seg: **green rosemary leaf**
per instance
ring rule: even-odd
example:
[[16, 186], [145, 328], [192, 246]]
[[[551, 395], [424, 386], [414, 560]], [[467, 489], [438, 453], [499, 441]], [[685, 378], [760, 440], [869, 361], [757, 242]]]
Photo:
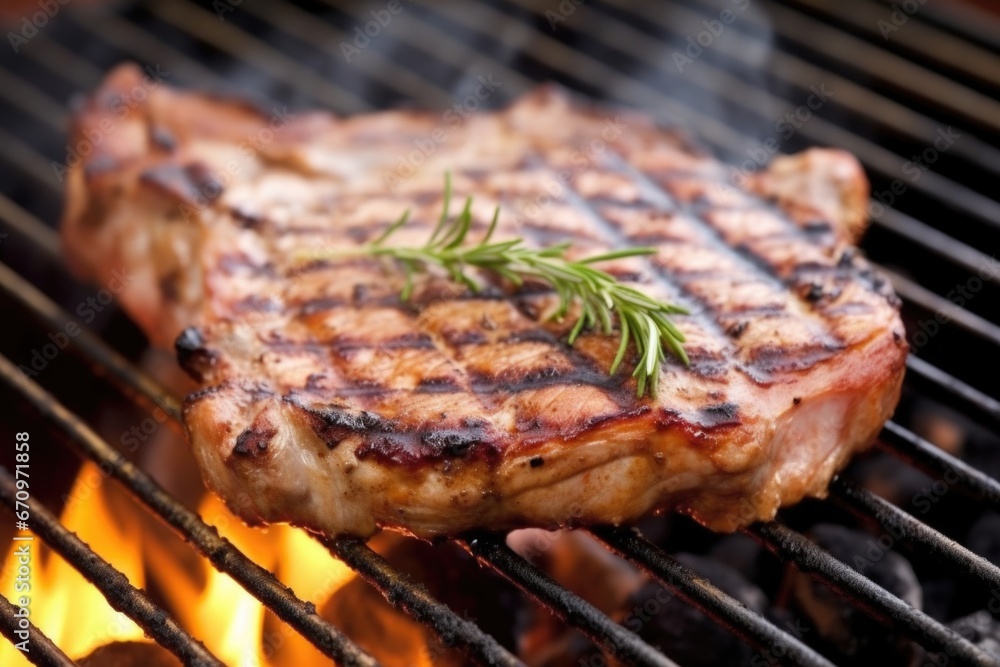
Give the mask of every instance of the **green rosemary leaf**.
[[670, 315], [688, 313], [684, 308], [657, 300], [629, 285], [621, 283], [612, 275], [593, 266], [598, 263], [631, 257], [653, 255], [656, 248], [630, 248], [612, 251], [578, 260], [568, 259], [569, 241], [538, 249], [527, 247], [521, 238], [491, 242], [498, 225], [500, 209], [496, 208], [486, 233], [478, 243], [467, 241], [473, 226], [472, 199], [467, 197], [461, 213], [451, 217], [452, 183], [450, 173], [446, 173], [442, 212], [427, 242], [420, 247], [390, 247], [384, 243], [410, 220], [410, 211], [406, 211], [373, 241], [350, 255], [392, 256], [402, 264], [406, 283], [399, 298], [406, 302], [414, 291], [414, 273], [437, 265], [454, 281], [477, 293], [482, 287], [466, 269], [473, 267], [492, 272], [520, 287], [526, 278], [548, 282], [560, 300], [552, 316], [556, 321], [565, 318], [574, 302], [579, 305], [579, 313], [567, 336], [568, 344], [574, 344], [585, 330], [598, 327], [607, 335], [612, 334], [617, 323], [620, 341], [608, 373], [617, 374], [632, 345], [638, 358], [631, 375], [636, 379], [637, 396], [655, 395], [659, 385], [659, 369], [668, 351], [685, 364], [690, 362], [683, 347], [684, 336], [670, 319]]

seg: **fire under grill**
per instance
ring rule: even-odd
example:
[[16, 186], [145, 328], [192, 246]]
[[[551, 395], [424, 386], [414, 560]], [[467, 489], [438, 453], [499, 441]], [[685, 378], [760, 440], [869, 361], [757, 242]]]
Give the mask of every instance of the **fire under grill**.
[[[727, 161], [754, 170], [773, 153], [818, 144], [845, 148], [861, 158], [872, 179], [871, 228], [862, 247], [888, 274], [902, 299], [912, 348], [902, 406], [879, 438], [877, 457], [929, 475], [927, 499], [963, 517], [955, 520], [922, 509], [924, 503], [884, 491], [859, 461], [833, 483], [828, 501], [809, 501], [784, 513], [779, 521], [743, 531], [774, 555], [772, 567], [792, 567], [864, 617], [870, 632], [892, 633], [924, 647], [924, 664], [1000, 666], [981, 640], [896, 595], [809, 530], [819, 517], [853, 521], [874, 536], [887, 535], [915, 564], [979, 598], [950, 606], [968, 612], [1000, 606], [1000, 568], [957, 542], [974, 517], [1000, 511], [1000, 455], [984, 466], [937, 442], [928, 415], [942, 415], [1000, 453], [999, 326], [995, 318], [1000, 274], [995, 258], [1000, 209], [995, 187], [1000, 161], [1000, 19], [971, 7], [917, 3], [790, 1], [548, 2], [505, 0], [487, 3], [397, 4], [326, 3], [219, 0], [201, 3], [150, 1], [103, 7], [62, 7], [32, 32], [25, 27], [41, 5], [27, 4], [10, 25], [26, 42], [0, 56], [0, 217], [4, 230], [0, 284], [9, 312], [30, 324], [4, 333], [0, 372], [8, 406], [22, 406], [52, 433], [51, 474], [59, 474], [61, 443], [105, 472], [199, 553], [324, 655], [345, 666], [379, 663], [262, 565], [229, 541], [100, 435], [93, 417], [101, 400], [131, 403], [179, 424], [180, 401], [135, 362], [143, 343], [124, 317], [107, 314], [66, 339], [68, 370], [31, 377], [20, 370], [47, 334], [79, 325], [79, 315], [63, 308], [87, 293], [66, 274], [53, 228], [61, 205], [61, 185], [53, 163], [66, 161], [65, 134], [71, 96], [94, 87], [103, 72], [125, 58], [168, 71], [170, 85], [247, 94], [268, 103], [353, 113], [413, 102], [438, 108], [471, 107], [480, 76], [500, 83], [482, 106], [497, 107], [537, 82], [553, 80], [588, 96], [645, 110], [684, 126]], [[755, 651], [753, 663], [828, 666], [842, 659], [819, 635], [750, 608], [667, 551], [652, 525], [684, 519], [661, 517], [634, 528], [593, 527], [588, 534]], [[587, 665], [606, 655], [633, 666], [686, 664], [653, 636], [620, 623], [508, 546], [503, 535], [475, 534], [459, 541], [477, 560], [587, 638], [597, 650]], [[395, 606], [475, 664], [520, 665], [512, 643], [495, 638], [360, 540], [323, 538], [322, 545]], [[188, 665], [224, 664], [149, 595], [70, 532], [44, 503], [29, 502], [32, 530], [151, 638]], [[30, 660], [43, 666], [76, 664], [32, 625]], [[671, 539], [669, 552], [705, 550], [715, 537], [685, 522]], [[14, 643], [23, 624], [12, 601], [0, 597], [0, 630]], [[13, 509], [18, 491], [10, 456], [0, 472], [0, 500]], [[17, 411], [3, 408], [4, 434], [20, 431]], [[33, 474], [47, 474], [36, 454]]]

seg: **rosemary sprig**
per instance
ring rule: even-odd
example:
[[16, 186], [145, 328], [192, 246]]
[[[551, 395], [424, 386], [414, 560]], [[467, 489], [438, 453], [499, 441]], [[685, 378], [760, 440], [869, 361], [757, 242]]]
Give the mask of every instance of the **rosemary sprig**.
[[551, 285], [559, 296], [560, 304], [553, 317], [559, 319], [565, 317], [574, 301], [580, 303], [581, 313], [567, 337], [571, 346], [585, 328], [599, 327], [606, 334], [612, 334], [616, 315], [620, 334], [620, 343], [609, 373], [614, 375], [625, 358], [629, 341], [634, 343], [639, 359], [632, 374], [637, 380], [637, 396], [642, 397], [648, 390], [655, 397], [658, 386], [659, 369], [667, 348], [687, 365], [688, 358], [682, 346], [684, 336], [669, 319], [670, 314], [687, 314], [684, 308], [658, 301], [631, 287], [618, 282], [613, 275], [592, 267], [597, 263], [620, 258], [653, 254], [654, 248], [632, 248], [610, 252], [574, 261], [565, 258], [571, 243], [565, 242], [539, 249], [527, 247], [521, 238], [492, 242], [501, 210], [497, 207], [485, 236], [478, 242], [466, 243], [472, 224], [471, 197], [467, 199], [461, 213], [451, 218], [450, 211], [452, 192], [450, 175], [446, 173], [443, 211], [428, 241], [421, 247], [390, 246], [386, 243], [409, 220], [409, 209], [377, 238], [359, 250], [359, 255], [392, 257], [402, 265], [407, 279], [400, 299], [408, 300], [414, 288], [413, 276], [430, 265], [440, 266], [455, 281], [477, 293], [482, 287], [464, 270], [471, 266], [489, 270], [504, 277], [516, 286], [522, 285], [526, 277], [537, 278]]

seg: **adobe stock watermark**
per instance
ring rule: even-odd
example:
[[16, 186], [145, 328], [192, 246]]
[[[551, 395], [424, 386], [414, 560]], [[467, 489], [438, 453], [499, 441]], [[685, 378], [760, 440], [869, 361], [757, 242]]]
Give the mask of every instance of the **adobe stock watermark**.
[[908, 22], [909, 18], [915, 14], [927, 0], [904, 0], [903, 2], [891, 4], [892, 11], [887, 18], [881, 18], [876, 22], [876, 26], [879, 30], [884, 40], [889, 42], [889, 37], [893, 32], [897, 31]]
[[359, 24], [354, 27], [354, 37], [352, 42], [341, 41], [339, 47], [346, 61], [349, 65], [353, 58], [359, 54], [371, 44], [372, 40], [379, 36], [390, 24], [394, 16], [400, 14], [404, 8], [401, 0], [389, 0], [384, 9], [374, 10], [369, 12], [372, 17], [371, 21], [366, 22], [363, 27]]
[[779, 153], [783, 142], [788, 140], [813, 118], [814, 113], [823, 107], [836, 94], [828, 88], [825, 83], [811, 85], [809, 89], [810, 93], [805, 102], [775, 121], [774, 126], [774, 135], [745, 151], [749, 159], [743, 161], [732, 171], [731, 178], [736, 186], [742, 187], [746, 185], [747, 179], [758, 170], [767, 166], [773, 156]]
[[[68, 345], [71, 339], [76, 338], [83, 330], [76, 321], [68, 321], [61, 330], [51, 331], [47, 334], [48, 343], [31, 350], [30, 359], [27, 364], [19, 364], [18, 367], [25, 376], [31, 378], [37, 377]], [[79, 304], [74, 312], [87, 324], [92, 323], [99, 313], [112, 303], [115, 296], [125, 290], [135, 278], [121, 270], [111, 270], [111, 278], [105, 287]]]
[[955, 307], [946, 309], [938, 309], [931, 318], [918, 321], [916, 330], [912, 331], [909, 342], [911, 349], [916, 350], [925, 346], [941, 331], [941, 327], [949, 322], [952, 318], [952, 313], [960, 311], [965, 304], [973, 299], [982, 288], [985, 282], [997, 279], [1000, 275], [1000, 264], [995, 255], [983, 260], [979, 266], [975, 275], [971, 275], [965, 282], [957, 284], [944, 296]]
[[145, 101], [153, 90], [162, 84], [164, 79], [170, 76], [170, 72], [164, 71], [159, 64], [154, 66], [148, 64], [144, 69], [146, 75], [141, 82], [125, 93], [112, 99], [107, 107], [109, 113], [103, 116], [96, 126], [85, 129], [82, 137], [73, 145], [66, 145], [66, 163], [51, 161], [51, 167], [58, 181], [62, 183], [68, 170], [79, 165], [99, 147], [107, 137], [115, 132], [122, 121], [137, 107]]
[[558, 11], [550, 9], [546, 10], [545, 16], [549, 23], [550, 28], [553, 32], [557, 30], [558, 24], [566, 21], [576, 10], [581, 5], [587, 0], [562, 0], [557, 7]]
[[[916, 182], [940, 159], [941, 155], [949, 151], [962, 135], [951, 126], [936, 128], [936, 135], [931, 144], [924, 148], [919, 155], [911, 155], [910, 159], [903, 163], [901, 170], [911, 184]], [[870, 217], [877, 218], [885, 213], [885, 208], [891, 208], [896, 202], [897, 197], [904, 195], [909, 190], [909, 185], [901, 178], [897, 178], [884, 190], [872, 193], [872, 197], [875, 201], [870, 203], [868, 213]]]
[[477, 77], [477, 85], [473, 91], [463, 99], [455, 103], [442, 114], [440, 123], [425, 135], [413, 140], [414, 149], [404, 155], [399, 156], [396, 167], [391, 171], [384, 171], [382, 175], [383, 181], [389, 191], [395, 193], [400, 181], [411, 177], [441, 145], [445, 144], [451, 137], [451, 133], [460, 128], [472, 114], [502, 86], [503, 82], [496, 80], [491, 72]]
[[8, 32], [8, 40], [15, 54], [26, 44], [60, 12], [63, 6], [67, 5], [70, 0], [38, 0], [36, 4], [39, 10], [23, 17], [18, 32]]
[[725, 31], [727, 26], [733, 23], [737, 17], [737, 12], [744, 12], [750, 5], [750, 0], [729, 0], [736, 9], [726, 8], [720, 11], [717, 19], [704, 19], [701, 24], [706, 28], [693, 35], [688, 35], [686, 39], [687, 45], [682, 52], [678, 50], [674, 50], [671, 57], [679, 73], [683, 73], [684, 67], [691, 64], [703, 54], [705, 49], [710, 48]]
[[539, 193], [528, 203], [518, 208], [510, 208], [508, 212], [516, 228], [520, 229], [529, 221], [533, 221], [540, 217], [545, 209], [554, 202], [561, 201], [565, 191], [570, 185], [574, 177], [599, 161], [602, 157], [630, 126], [617, 114], [613, 119], [606, 119], [599, 136], [594, 137], [585, 143], [577, 145], [569, 160], [571, 167], [558, 171], [555, 178], [550, 178], [542, 184], [543, 191]]

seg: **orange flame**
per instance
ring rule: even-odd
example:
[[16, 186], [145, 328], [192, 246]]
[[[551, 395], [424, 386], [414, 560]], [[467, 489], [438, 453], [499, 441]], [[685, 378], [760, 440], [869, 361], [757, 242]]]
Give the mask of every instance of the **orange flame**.
[[[132, 500], [106, 480], [98, 468], [88, 462], [78, 476], [60, 521], [141, 588], [147, 584], [146, 575], [165, 598], [165, 608], [194, 636], [226, 664], [236, 667], [289, 667], [307, 664], [328, 664], [328, 660], [295, 631], [272, 616], [263, 605], [227, 575], [217, 572], [206, 559], [198, 557], [186, 566], [150, 529], [156, 521], [136, 511]], [[37, 538], [33, 542], [30, 619], [74, 660], [109, 642], [143, 640], [143, 631], [124, 615], [113, 610], [99, 591]], [[198, 510], [206, 522], [217, 527], [220, 533], [257, 563], [274, 572], [302, 598], [319, 606], [356, 575], [304, 532], [288, 526], [274, 526], [264, 529], [247, 527], [214, 496], [207, 496]], [[15, 591], [16, 561], [10, 553], [0, 580], [0, 592], [13, 601], [25, 593]], [[22, 652], [0, 639], [0, 666], [29, 665]]]
[[[7, 555], [0, 588], [8, 599], [14, 601], [25, 595], [30, 597], [30, 620], [61, 647], [73, 659], [81, 658], [100, 646], [113, 641], [141, 640], [144, 632], [126, 616], [112, 609], [99, 591], [65, 561], [36, 538], [32, 543], [31, 573], [28, 579], [29, 591], [16, 591], [14, 550]], [[105, 485], [111, 485], [95, 465], [86, 463], [78, 475], [61, 518], [62, 523], [105, 559], [113, 563], [137, 588], [145, 585], [142, 557], [141, 529], [137, 530], [134, 518], [120, 516], [112, 511]], [[0, 645], [0, 664], [7, 666], [28, 665], [25, 655], [4, 640]]]

